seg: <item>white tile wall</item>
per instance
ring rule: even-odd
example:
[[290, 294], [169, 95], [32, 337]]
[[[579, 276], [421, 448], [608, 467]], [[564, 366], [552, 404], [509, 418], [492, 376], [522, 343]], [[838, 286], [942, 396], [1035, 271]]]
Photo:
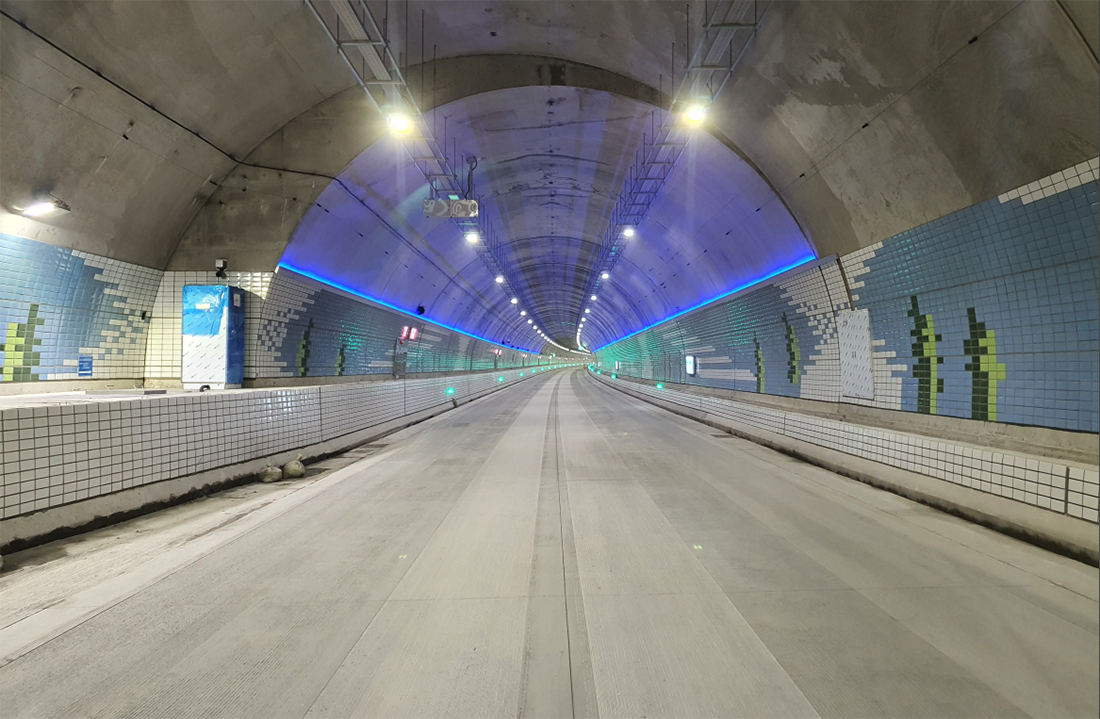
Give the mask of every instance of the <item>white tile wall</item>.
[[[1097, 467], [948, 442], [922, 436], [880, 429], [751, 405], [721, 398], [698, 395], [667, 388], [659, 390], [649, 384], [626, 382], [622, 386], [633, 392], [733, 420], [789, 437], [1047, 509], [1097, 523], [1100, 480]], [[620, 382], [602, 375], [592, 375], [605, 383]]]
[[1100, 180], [1100, 158], [1094, 158], [1001, 195], [998, 198], [1001, 204], [1020, 197], [1023, 204], [1027, 204], [1088, 182]]
[[[3, 490], [2, 516], [7, 518], [133, 487], [183, 476], [299, 448], [352, 433], [407, 414], [449, 403], [496, 385], [508, 385], [537, 375], [519, 369], [472, 375], [276, 389], [154, 395], [131, 398], [98, 398], [91, 400], [28, 398], [25, 404], [0, 411], [0, 478]], [[447, 387], [455, 388], [454, 396], [446, 393]]]

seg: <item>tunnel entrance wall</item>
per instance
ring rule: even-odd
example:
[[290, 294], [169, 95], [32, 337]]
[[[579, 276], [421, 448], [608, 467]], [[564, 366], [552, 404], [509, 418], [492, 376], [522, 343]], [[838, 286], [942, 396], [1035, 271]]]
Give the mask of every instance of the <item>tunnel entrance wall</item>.
[[0, 395], [107, 388], [181, 387], [182, 286], [189, 284], [227, 284], [245, 289], [245, 379], [247, 384], [299, 385], [319, 378], [349, 380], [359, 377], [393, 377], [393, 353], [404, 354], [404, 376], [548, 365], [550, 357], [481, 340], [358, 298], [289, 272], [229, 271], [224, 279], [211, 272], [165, 272], [7, 234], [0, 234], [0, 326], [5, 330]]
[[[704, 307], [597, 350], [602, 366], [630, 376], [769, 395], [861, 405], [883, 409], [1090, 433], [1100, 431], [1100, 320], [1100, 239], [1097, 232], [1098, 212], [1097, 158], [1031, 184], [800, 273]], [[871, 397], [856, 397], [843, 385], [838, 317], [852, 309], [869, 312]], [[684, 356], [695, 356], [696, 376], [685, 375]]]
[[[687, 387], [791, 398], [793, 402], [811, 400], [912, 413], [916, 417], [953, 417], [985, 423], [1010, 423], [1079, 434], [1095, 448], [1100, 424], [1100, 241], [1098, 237], [1098, 159], [1094, 159], [794, 276], [708, 306], [597, 350], [598, 367], [625, 377], [681, 383]], [[942, 449], [943, 443], [925, 438], [920, 446], [935, 445], [935, 456], [908, 457], [902, 448], [897, 459], [909, 469], [1097, 523], [1097, 478], [1095, 466], [1072, 477], [1067, 452], [1053, 460], [1017, 457], [993, 447], [954, 452]], [[874, 452], [876, 461], [892, 461], [895, 441], [884, 438], [891, 429], [863, 428], [810, 411], [790, 415], [807, 428], [798, 438], [857, 453]], [[856, 308], [869, 312], [871, 397], [862, 398], [845, 385], [839, 324], [842, 314]], [[786, 423], [787, 411], [737, 402], [771, 431]], [[680, 391], [688, 404], [729, 401]], [[694, 356], [695, 375], [685, 372], [686, 356]], [[936, 434], [924, 419], [913, 424]]]

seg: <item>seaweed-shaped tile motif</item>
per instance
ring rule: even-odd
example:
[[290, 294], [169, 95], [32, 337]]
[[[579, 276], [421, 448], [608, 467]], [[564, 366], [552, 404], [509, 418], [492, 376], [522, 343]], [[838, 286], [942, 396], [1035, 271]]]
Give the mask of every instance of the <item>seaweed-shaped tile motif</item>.
[[39, 304], [30, 304], [26, 323], [9, 323], [0, 351], [4, 352], [2, 375], [3, 381], [35, 381], [39, 377], [32, 372], [32, 368], [39, 366], [41, 354], [34, 348], [42, 345], [42, 339], [35, 336], [38, 327], [45, 324], [44, 318], [38, 317]]
[[918, 401], [917, 412], [931, 414], [937, 414], [937, 395], [944, 391], [944, 380], [938, 377], [938, 366], [944, 363], [944, 358], [938, 355], [938, 343], [942, 341], [942, 336], [935, 333], [932, 314], [922, 314], [919, 308], [917, 296], [911, 297], [911, 308], [907, 314], [914, 320], [914, 329], [910, 332], [914, 340], [912, 347], [913, 357], [917, 360], [912, 371], [914, 376], [918, 381]]
[[972, 360], [964, 366], [972, 375], [972, 419], [997, 421], [997, 382], [1006, 379], [1006, 364], [997, 362], [995, 334], [993, 329], [987, 329], [985, 323], [977, 321], [975, 308], [967, 308], [970, 337], [963, 341], [964, 352]]

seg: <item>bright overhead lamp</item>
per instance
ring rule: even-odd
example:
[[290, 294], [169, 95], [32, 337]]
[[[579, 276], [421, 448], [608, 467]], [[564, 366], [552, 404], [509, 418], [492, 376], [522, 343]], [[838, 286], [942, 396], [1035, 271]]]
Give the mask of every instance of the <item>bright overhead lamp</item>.
[[633, 237], [635, 234], [635, 228], [627, 226], [623, 229], [622, 234], [624, 237], [629, 238]]
[[533, 320], [532, 319], [528, 319], [527, 322], [528, 324], [532, 324], [533, 322]]
[[518, 304], [518, 298], [513, 297], [512, 299], [511, 297], [510, 303], [513, 304], [513, 305]]
[[596, 301], [597, 299], [597, 295], [594, 294], [590, 296], [590, 298], [592, 301]]
[[685, 122], [691, 125], [698, 125], [705, 119], [709, 108], [709, 103], [702, 99], [690, 101], [683, 112], [682, 116]]
[[412, 122], [409, 116], [403, 112], [394, 110], [387, 114], [387, 122], [392, 132], [396, 135], [403, 135], [409, 132], [412, 127]]
[[586, 314], [590, 313], [590, 309], [587, 308], [584, 310], [585, 314]]
[[51, 196], [33, 201], [22, 210], [22, 214], [29, 217], [45, 217], [71, 211], [71, 208], [64, 202]]
[[474, 231], [470, 231], [465, 234], [465, 238], [468, 243], [472, 244], [476, 244], [480, 239], [478, 232]]
[[527, 314], [525, 310], [521, 310], [520, 315], [522, 316], [526, 316], [526, 314]]
[[601, 278], [605, 280], [608, 279], [609, 279], [609, 274], [608, 272], [604, 272], [601, 274]]
[[502, 275], [498, 275], [497, 277], [496, 275], [495, 282], [498, 284], [503, 284], [503, 283], [505, 279]]

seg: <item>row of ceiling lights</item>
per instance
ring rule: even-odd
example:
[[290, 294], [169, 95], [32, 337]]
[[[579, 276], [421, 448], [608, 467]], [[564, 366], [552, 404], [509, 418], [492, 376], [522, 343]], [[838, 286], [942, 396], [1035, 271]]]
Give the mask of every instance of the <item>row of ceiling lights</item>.
[[[682, 118], [688, 125], [699, 125], [705, 120], [709, 107], [709, 102], [703, 99], [697, 99], [687, 104], [682, 113]], [[387, 122], [393, 134], [400, 136], [407, 135], [414, 125], [408, 115], [398, 110], [393, 110], [387, 114]], [[466, 241], [470, 244], [477, 244], [480, 240], [480, 234], [474, 230], [465, 234]], [[554, 342], [529, 319], [528, 323], [545, 340], [556, 346], [566, 349]], [[622, 236], [627, 239], [633, 238], [636, 234], [636, 230], [629, 226], [622, 229]], [[581, 332], [587, 318], [582, 317], [577, 329], [577, 344], [581, 347]], [[496, 284], [504, 284], [505, 278], [499, 274], [495, 279]], [[605, 271], [601, 275], [602, 280], [609, 280], [609, 273]], [[514, 297], [510, 300], [513, 305], [518, 304], [518, 299]], [[592, 294], [589, 299], [596, 301], [598, 295]], [[585, 308], [584, 313], [589, 314], [591, 309]], [[521, 316], [526, 316], [526, 311], [521, 311]]]
[[[622, 236], [628, 239], [633, 238], [636, 234], [636, 229], [627, 225], [622, 231]], [[576, 339], [579, 348], [581, 345], [581, 333], [587, 318], [583, 316], [578, 325]], [[600, 280], [608, 280], [610, 276], [609, 272], [605, 271], [600, 274]], [[599, 298], [595, 293], [589, 297], [591, 301], [595, 301]], [[591, 308], [585, 308], [584, 313], [589, 314]]]

